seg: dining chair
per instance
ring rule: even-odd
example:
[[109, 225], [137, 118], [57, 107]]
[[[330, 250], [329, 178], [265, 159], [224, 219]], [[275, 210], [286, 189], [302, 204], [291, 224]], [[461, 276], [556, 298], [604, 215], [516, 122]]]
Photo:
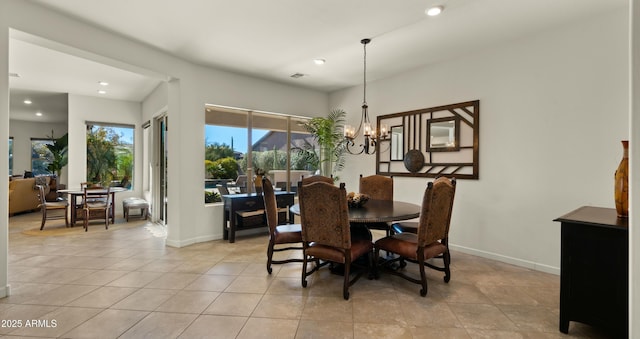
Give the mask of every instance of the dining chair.
[[[367, 254], [367, 265], [370, 272], [373, 268], [372, 259], [373, 244], [369, 239], [351, 239], [348, 207], [345, 186], [342, 182], [339, 188], [328, 182], [315, 182], [310, 184], [299, 187], [299, 200], [302, 229], [303, 253], [302, 286], [307, 287], [306, 277], [317, 270], [319, 260], [323, 260], [344, 265], [343, 298], [348, 301], [349, 295], [349, 287], [355, 283], [363, 273], [359, 272], [354, 278], [350, 280], [351, 266], [356, 259]], [[316, 261], [316, 267], [307, 273], [307, 265], [310, 260]]]
[[217, 184], [216, 187], [221, 197], [224, 195], [229, 195], [230, 193], [227, 187], [220, 184]]
[[[294, 258], [282, 260], [273, 260], [273, 256], [274, 252], [294, 250], [302, 250], [301, 224], [289, 224], [279, 225], [278, 220], [278, 216], [279, 212], [273, 187], [270, 180], [266, 177], [262, 178], [263, 195], [266, 218], [269, 231], [269, 242], [267, 250], [267, 273], [272, 274], [272, 264], [282, 264], [294, 262], [303, 262], [303, 260]], [[280, 247], [276, 248], [277, 245], [290, 245], [286, 247]], [[297, 246], [290, 246], [292, 244], [297, 244]]]
[[[394, 185], [393, 177], [388, 177], [380, 175], [372, 175], [364, 177], [360, 173], [359, 188], [359, 193], [367, 194], [370, 199], [380, 200], [393, 201], [394, 197]], [[373, 223], [367, 223], [366, 226], [369, 229], [384, 230], [387, 236], [391, 235], [392, 232], [389, 224], [385, 222], [377, 222]]]
[[95, 189], [84, 187], [83, 192], [83, 201], [84, 203], [83, 208], [84, 226], [85, 232], [88, 231], [88, 224], [89, 220], [100, 219], [105, 219], [105, 229], [108, 229], [110, 219], [111, 205], [111, 193], [110, 191], [111, 187]]
[[[379, 261], [379, 251], [383, 250], [389, 253], [395, 253], [397, 257], [379, 262], [379, 268], [386, 268], [385, 272], [397, 275], [411, 282], [421, 285], [420, 296], [426, 296], [428, 288], [425, 266], [445, 273], [444, 280], [447, 284], [450, 280], [450, 254], [448, 244], [448, 236], [456, 186], [456, 180], [441, 177], [428, 184], [424, 194], [417, 233], [400, 233], [385, 237], [375, 242], [375, 258]], [[410, 276], [404, 272], [405, 260], [419, 265], [420, 279]], [[443, 259], [443, 266], [438, 266], [426, 261], [432, 258]], [[400, 269], [389, 267], [394, 262], [400, 262]]]
[[[50, 202], [46, 201], [45, 196], [45, 191], [43, 185], [37, 185], [40, 202], [39, 206], [41, 210], [42, 214], [42, 218], [40, 230], [43, 230], [45, 223], [47, 219], [65, 219], [65, 226], [69, 228], [68, 215], [68, 208], [69, 204], [67, 200], [61, 201], [56, 201]], [[51, 211], [61, 211], [64, 210], [64, 215], [49, 215], [48, 212]]]

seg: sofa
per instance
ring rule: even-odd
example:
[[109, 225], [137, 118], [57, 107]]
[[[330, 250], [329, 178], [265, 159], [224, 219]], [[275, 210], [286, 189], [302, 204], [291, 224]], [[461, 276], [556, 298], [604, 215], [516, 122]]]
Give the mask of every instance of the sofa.
[[45, 199], [48, 201], [54, 201], [57, 199], [56, 184], [56, 179], [49, 176], [41, 176], [43, 177], [29, 178], [23, 178], [13, 179], [9, 181], [9, 216], [13, 215], [17, 213], [31, 211], [38, 209], [40, 202], [37, 189], [35, 189], [36, 181], [40, 184], [44, 184], [45, 192]]

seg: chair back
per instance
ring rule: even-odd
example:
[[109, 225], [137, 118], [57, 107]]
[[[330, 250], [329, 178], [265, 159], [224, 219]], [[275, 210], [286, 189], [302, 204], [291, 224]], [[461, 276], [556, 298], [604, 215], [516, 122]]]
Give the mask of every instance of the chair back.
[[222, 185], [218, 184], [216, 187], [218, 191], [221, 196], [224, 195], [228, 195], [230, 194], [228, 188]]
[[36, 186], [38, 189], [38, 194], [40, 202], [40, 203], [38, 207], [45, 207], [46, 205], [45, 194], [43, 185], [36, 185]]
[[359, 184], [359, 193], [367, 194], [371, 199], [393, 201], [393, 177], [388, 177], [380, 175], [373, 175], [365, 177], [364, 178], [361, 173]]
[[267, 223], [270, 232], [270, 236], [274, 236], [276, 228], [278, 224], [278, 220], [277, 203], [274, 191], [271, 182], [267, 177], [262, 177], [262, 192]]
[[307, 185], [316, 182], [323, 182], [328, 183], [333, 185], [334, 182], [332, 177], [328, 177], [319, 175], [316, 175], [308, 177], [301, 176], [301, 180], [299, 184], [299, 186], [303, 185]]
[[307, 243], [312, 242], [319, 244], [338, 248], [347, 249], [351, 247], [350, 228], [346, 192], [344, 183], [341, 183], [339, 187], [334, 186], [332, 180], [331, 183], [319, 181], [306, 185], [299, 186], [299, 200], [303, 242]]
[[111, 205], [111, 196], [110, 191], [111, 187], [107, 186], [106, 188], [93, 188], [83, 187], [83, 196], [84, 208], [95, 209], [100, 209], [108, 207]]
[[419, 221], [418, 238], [418, 245], [423, 247], [436, 241], [441, 240], [447, 241], [456, 187], [456, 180], [443, 177], [439, 177], [433, 182], [429, 182], [423, 198], [422, 207]]

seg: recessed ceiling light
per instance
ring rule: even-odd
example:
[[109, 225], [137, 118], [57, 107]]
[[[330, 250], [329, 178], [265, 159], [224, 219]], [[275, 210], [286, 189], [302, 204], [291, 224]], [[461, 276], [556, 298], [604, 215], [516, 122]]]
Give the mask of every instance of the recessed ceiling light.
[[108, 93], [104, 90], [98, 90], [97, 92], [100, 94], [105, 94]]
[[98, 83], [102, 86], [108, 86], [109, 84], [108, 82], [104, 81], [99, 81]]
[[40, 117], [40, 116], [44, 115], [40, 112], [36, 112], [35, 115]]
[[316, 65], [322, 65], [326, 63], [326, 60], [324, 59], [318, 58], [313, 60]]
[[23, 102], [28, 105], [32, 104], [32, 101], [28, 99], [25, 99]]
[[425, 13], [429, 16], [436, 16], [440, 14], [443, 10], [443, 6], [435, 6], [426, 10]]

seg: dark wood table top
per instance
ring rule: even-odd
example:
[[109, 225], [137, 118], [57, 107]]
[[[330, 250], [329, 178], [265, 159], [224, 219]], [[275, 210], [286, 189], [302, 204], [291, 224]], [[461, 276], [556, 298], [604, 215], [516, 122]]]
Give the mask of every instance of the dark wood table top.
[[[353, 223], [364, 223], [385, 222], [406, 220], [415, 218], [420, 216], [421, 205], [398, 201], [375, 200], [371, 199], [363, 207], [357, 208], [349, 208], [349, 221]], [[300, 213], [300, 208], [298, 204], [294, 204], [290, 209], [292, 213], [299, 215]]]

